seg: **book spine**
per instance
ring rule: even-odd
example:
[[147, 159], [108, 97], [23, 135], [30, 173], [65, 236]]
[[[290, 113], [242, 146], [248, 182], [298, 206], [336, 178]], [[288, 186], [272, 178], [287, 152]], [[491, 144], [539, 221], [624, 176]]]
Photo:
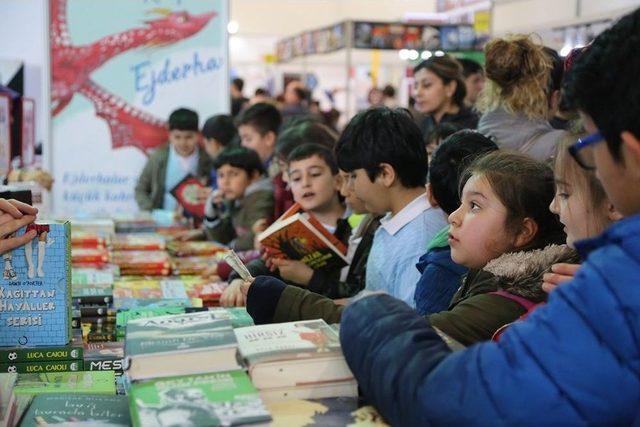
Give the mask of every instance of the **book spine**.
[[76, 318], [72, 319], [72, 327], [76, 329], [81, 328], [83, 324], [96, 325], [101, 325], [105, 326], [110, 325], [116, 325], [116, 317], [83, 317], [81, 318]]
[[29, 348], [4, 350], [0, 350], [0, 363], [19, 363], [39, 361], [79, 360], [83, 358], [83, 347], [79, 347], [59, 346], [61, 347], [37, 348]]
[[72, 301], [73, 305], [81, 306], [86, 305], [94, 305], [111, 304], [113, 301], [113, 295], [93, 296], [87, 296], [73, 297]]
[[108, 308], [104, 306], [82, 306], [79, 308], [80, 316], [81, 318], [90, 317], [113, 317], [117, 315], [117, 310]]
[[114, 371], [117, 375], [121, 375], [124, 371], [124, 359], [115, 357], [113, 358], [91, 358], [85, 359], [84, 364], [84, 369], [87, 371]]
[[55, 361], [33, 362], [9, 364], [4, 363], [0, 364], [0, 372], [7, 373], [44, 373], [67, 372], [73, 372], [82, 371], [84, 368], [84, 360], [66, 360], [64, 361]]
[[104, 342], [117, 341], [117, 332], [113, 331], [92, 331], [84, 336], [87, 342]]

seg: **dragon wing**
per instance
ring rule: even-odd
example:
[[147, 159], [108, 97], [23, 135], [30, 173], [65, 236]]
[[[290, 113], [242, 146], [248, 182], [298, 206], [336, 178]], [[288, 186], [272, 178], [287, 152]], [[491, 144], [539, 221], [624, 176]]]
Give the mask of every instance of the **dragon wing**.
[[137, 108], [130, 105], [124, 100], [116, 95], [110, 94], [89, 78], [80, 88], [80, 92], [94, 104], [97, 115], [105, 120], [110, 130], [113, 148], [120, 148], [128, 146], [135, 147], [146, 153], [151, 149], [163, 144], [168, 140], [168, 130], [165, 122]]

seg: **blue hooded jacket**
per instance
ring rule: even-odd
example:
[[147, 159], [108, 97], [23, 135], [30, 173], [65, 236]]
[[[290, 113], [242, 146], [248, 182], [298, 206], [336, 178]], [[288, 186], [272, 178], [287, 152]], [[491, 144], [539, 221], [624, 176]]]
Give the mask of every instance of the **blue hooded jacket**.
[[640, 214], [617, 222], [596, 239], [576, 243], [577, 249], [586, 260], [572, 281], [562, 285], [550, 295], [548, 303], [508, 329], [498, 342], [481, 343], [453, 354], [425, 319], [417, 314], [405, 304], [386, 295], [372, 295], [355, 302], [343, 311], [340, 335], [344, 355], [364, 395], [392, 425], [404, 426], [459, 425], [511, 426], [516, 425], [629, 425], [640, 422]]

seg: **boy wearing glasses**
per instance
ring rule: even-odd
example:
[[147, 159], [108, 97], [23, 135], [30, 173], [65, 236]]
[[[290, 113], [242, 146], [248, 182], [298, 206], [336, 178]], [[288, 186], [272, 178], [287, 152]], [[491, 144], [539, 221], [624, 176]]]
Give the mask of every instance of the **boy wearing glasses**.
[[616, 209], [625, 216], [597, 238], [576, 243], [576, 248], [585, 260], [574, 279], [551, 293], [547, 304], [507, 330], [498, 342], [479, 344], [453, 354], [431, 326], [406, 306], [385, 295], [366, 296], [347, 307], [342, 314], [340, 334], [343, 353], [366, 400], [375, 405], [387, 422], [393, 425], [638, 425], [640, 421], [640, 81], [640, 12], [639, 8], [601, 34], [576, 62], [570, 71], [566, 93], [585, 120], [589, 136], [576, 143], [570, 151], [582, 166], [594, 169]]

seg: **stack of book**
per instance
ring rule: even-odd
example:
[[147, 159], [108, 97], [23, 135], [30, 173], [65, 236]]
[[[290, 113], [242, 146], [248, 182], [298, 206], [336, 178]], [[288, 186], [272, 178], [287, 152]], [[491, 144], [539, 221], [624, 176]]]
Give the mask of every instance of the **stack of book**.
[[5, 348], [0, 348], [0, 372], [7, 373], [50, 373], [72, 371], [81, 371], [84, 369], [83, 356], [83, 346], [81, 340], [74, 340], [70, 345], [60, 346], [23, 347]]
[[205, 242], [201, 241], [191, 242], [186, 242], [172, 241], [167, 244], [167, 248], [171, 256], [176, 257], [204, 256], [208, 257], [216, 255], [227, 250], [224, 246], [214, 242]]
[[247, 366], [252, 382], [266, 401], [337, 397], [350, 397], [357, 396], [357, 385], [342, 355], [337, 329], [330, 326], [322, 320], [312, 320], [268, 325], [262, 325], [235, 329], [240, 355]]
[[129, 406], [127, 396], [99, 394], [57, 393], [53, 394], [43, 394], [35, 396], [22, 418], [20, 427], [37, 427], [45, 425], [87, 425], [121, 427], [126, 427], [131, 425]]
[[74, 267], [105, 268], [109, 261], [109, 251], [105, 248], [95, 248], [73, 247], [71, 253], [71, 259]]
[[[219, 305], [220, 296], [226, 287], [226, 283], [214, 282], [209, 282], [198, 276], [175, 276], [166, 278], [129, 276], [120, 278], [114, 285], [113, 294], [116, 307], [123, 308], [123, 301], [126, 300], [128, 308], [145, 307], [150, 299], [154, 302], [165, 300], [181, 300], [186, 302], [177, 305], [198, 307]], [[164, 308], [173, 304], [164, 304]]]
[[161, 276], [166, 276], [170, 274], [170, 264], [169, 257], [166, 251], [151, 251], [114, 251], [111, 255], [111, 261], [120, 268], [120, 275], [138, 275]]
[[112, 241], [111, 248], [115, 251], [163, 251], [166, 247], [166, 240], [164, 236], [156, 233], [126, 233], [122, 234], [116, 234]]
[[83, 331], [84, 341], [103, 341], [112, 337], [115, 326], [115, 311], [112, 307], [113, 299], [113, 286], [115, 279], [114, 268], [97, 269], [93, 268], [74, 268], [72, 271], [73, 315], [72, 321], [73, 327]]
[[132, 421], [134, 425], [157, 425], [159, 417], [180, 417], [173, 420], [174, 424], [205, 425], [228, 425], [253, 422], [270, 421], [269, 414], [236, 357], [237, 344], [233, 330], [233, 322], [228, 318], [220, 318], [225, 309], [140, 318], [128, 321], [126, 328], [125, 353], [126, 369], [125, 374], [130, 388], [128, 392], [131, 403]]

